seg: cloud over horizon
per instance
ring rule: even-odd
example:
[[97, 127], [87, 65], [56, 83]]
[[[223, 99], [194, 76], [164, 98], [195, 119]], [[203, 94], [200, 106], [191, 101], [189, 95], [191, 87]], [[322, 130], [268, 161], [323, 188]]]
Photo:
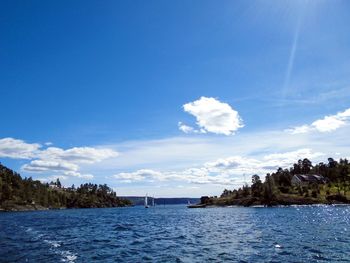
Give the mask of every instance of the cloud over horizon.
[[249, 181], [251, 175], [256, 174], [263, 176], [267, 173], [275, 171], [280, 167], [284, 169], [293, 165], [298, 159], [307, 158], [311, 160], [324, 155], [323, 153], [316, 152], [306, 148], [293, 151], [280, 153], [268, 154], [260, 158], [250, 158], [242, 156], [233, 156], [218, 159], [212, 162], [207, 162], [197, 167], [189, 167], [183, 170], [163, 171], [148, 169], [142, 169], [127, 173], [123, 172], [112, 176], [124, 183], [143, 182], [168, 181], [184, 181], [191, 184], [210, 184], [221, 185], [225, 187], [240, 187], [245, 181], [246, 175]]

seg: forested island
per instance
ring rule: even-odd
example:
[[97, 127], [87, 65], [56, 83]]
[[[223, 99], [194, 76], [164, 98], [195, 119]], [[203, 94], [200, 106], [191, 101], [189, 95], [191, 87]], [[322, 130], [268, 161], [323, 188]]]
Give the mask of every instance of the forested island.
[[83, 184], [76, 188], [74, 186], [67, 188], [62, 187], [61, 183], [58, 178], [55, 182], [47, 183], [43, 183], [38, 180], [33, 180], [31, 177], [23, 179], [19, 174], [6, 167], [0, 163], [0, 211], [15, 211], [38, 210], [54, 209], [73, 208], [91, 208], [114, 207], [121, 207], [131, 205], [131, 201], [119, 198], [113, 190], [105, 184], [100, 185], [89, 183]]
[[205, 196], [201, 198], [201, 203], [193, 207], [221, 206], [228, 206], [232, 205], [243, 206], [267, 206], [290, 205], [334, 204], [350, 204], [350, 198], [349, 192], [350, 188], [350, 165], [348, 159], [341, 159], [337, 161], [332, 158], [328, 158], [328, 162], [312, 165], [311, 161], [306, 158], [300, 160], [288, 169], [278, 168], [276, 172], [266, 175], [264, 183], [258, 175], [253, 175], [251, 179], [251, 185], [245, 184], [241, 188], [232, 190], [225, 189], [220, 197], [209, 197]]

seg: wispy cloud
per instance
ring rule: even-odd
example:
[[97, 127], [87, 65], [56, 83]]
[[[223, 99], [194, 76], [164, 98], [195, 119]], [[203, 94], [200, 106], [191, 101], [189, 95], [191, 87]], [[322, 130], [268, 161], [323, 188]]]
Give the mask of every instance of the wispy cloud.
[[182, 122], [178, 122], [178, 126], [179, 130], [187, 134], [194, 133], [201, 133], [203, 134], [207, 132], [203, 129], [201, 129], [199, 130], [187, 125], [183, 124]]
[[301, 23], [299, 18], [297, 25], [293, 40], [291, 49], [287, 66], [286, 75], [285, 73], [285, 78], [283, 86], [283, 90], [282, 95], [283, 93], [283, 98], [285, 98], [289, 88], [290, 80], [292, 72], [294, 66], [295, 56], [299, 38], [300, 30], [300, 25]]

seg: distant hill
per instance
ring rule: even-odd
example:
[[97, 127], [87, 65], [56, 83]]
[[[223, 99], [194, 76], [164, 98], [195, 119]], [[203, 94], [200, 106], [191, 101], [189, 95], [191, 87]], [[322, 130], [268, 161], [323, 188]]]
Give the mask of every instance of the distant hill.
[[[198, 198], [187, 198], [183, 197], [185, 198], [154, 198], [155, 200], [155, 204], [158, 205], [167, 205], [184, 204], [188, 204], [188, 200], [191, 204], [196, 204], [200, 202], [200, 199]], [[130, 201], [135, 205], [144, 205], [144, 196], [122, 196], [119, 198], [128, 200]], [[148, 197], [148, 201], [151, 205], [153, 197]]]

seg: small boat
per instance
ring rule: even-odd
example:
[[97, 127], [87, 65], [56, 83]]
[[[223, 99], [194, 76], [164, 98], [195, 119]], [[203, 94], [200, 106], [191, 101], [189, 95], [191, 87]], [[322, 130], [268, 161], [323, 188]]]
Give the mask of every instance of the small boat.
[[147, 193], [145, 197], [144, 204], [145, 208], [149, 208], [148, 202], [148, 198]]

